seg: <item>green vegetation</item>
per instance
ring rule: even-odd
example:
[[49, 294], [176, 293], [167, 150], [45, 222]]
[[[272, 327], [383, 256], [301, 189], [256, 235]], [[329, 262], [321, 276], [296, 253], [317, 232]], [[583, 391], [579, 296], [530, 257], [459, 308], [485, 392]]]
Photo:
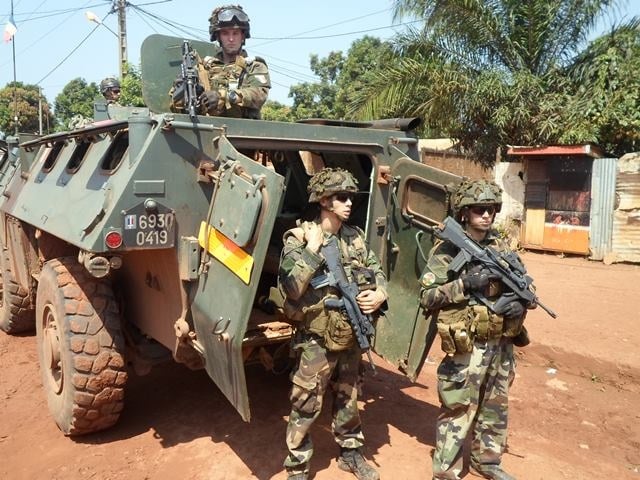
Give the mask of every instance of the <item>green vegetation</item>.
[[[271, 100], [266, 103], [262, 112], [263, 119], [285, 121], [316, 117], [351, 120], [419, 116], [424, 119], [423, 136], [440, 136], [456, 139], [463, 150], [486, 164], [492, 164], [498, 150], [510, 145], [524, 145], [595, 142], [617, 157], [640, 148], [640, 20], [635, 17], [623, 24], [611, 26], [610, 31], [589, 43], [596, 25], [623, 4], [621, 0], [394, 0], [394, 15], [397, 20], [408, 18], [421, 20], [420, 27], [406, 30], [393, 44], [368, 36], [355, 41], [347, 52], [332, 52], [326, 57], [310, 56], [310, 68], [320, 81], [301, 83], [290, 87], [291, 107]], [[47, 102], [43, 98], [44, 132], [52, 131], [56, 124], [63, 129], [74, 114], [91, 117], [99, 79], [90, 82], [78, 77], [69, 82], [55, 100], [55, 121]], [[38, 132], [38, 88], [18, 82], [16, 87], [20, 131]], [[128, 65], [128, 74], [122, 82], [121, 104], [142, 106], [140, 70]], [[0, 130], [13, 132], [13, 83], [0, 90]]]
[[386, 116], [420, 116], [425, 119], [427, 128], [439, 135], [457, 139], [462, 148], [485, 163], [493, 163], [497, 149], [510, 144], [523, 145], [595, 141], [618, 154], [638, 147], [637, 135], [639, 82], [634, 76], [640, 57], [640, 34], [636, 20], [615, 28], [608, 34], [582, 49], [599, 20], [619, 3], [612, 0], [395, 0], [395, 18], [411, 17], [425, 19], [421, 28], [409, 31], [395, 43], [395, 58], [361, 91], [348, 110], [357, 118], [378, 118]]

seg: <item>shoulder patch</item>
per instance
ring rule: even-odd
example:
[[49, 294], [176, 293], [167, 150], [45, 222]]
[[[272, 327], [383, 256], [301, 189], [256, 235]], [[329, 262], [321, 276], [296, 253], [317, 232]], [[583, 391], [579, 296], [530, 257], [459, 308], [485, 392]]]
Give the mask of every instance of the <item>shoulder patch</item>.
[[424, 274], [421, 278], [420, 284], [421, 283], [422, 288], [427, 288], [431, 286], [435, 283], [436, 279], [436, 278], [435, 274], [429, 271]]

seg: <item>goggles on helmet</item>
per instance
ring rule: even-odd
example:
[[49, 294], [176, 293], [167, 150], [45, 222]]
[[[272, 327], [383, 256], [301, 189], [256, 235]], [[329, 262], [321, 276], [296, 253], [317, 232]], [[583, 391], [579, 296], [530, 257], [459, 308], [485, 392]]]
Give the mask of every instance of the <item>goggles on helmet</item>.
[[218, 22], [231, 22], [235, 19], [239, 22], [245, 23], [249, 21], [247, 14], [243, 11], [236, 8], [228, 8], [218, 13]]

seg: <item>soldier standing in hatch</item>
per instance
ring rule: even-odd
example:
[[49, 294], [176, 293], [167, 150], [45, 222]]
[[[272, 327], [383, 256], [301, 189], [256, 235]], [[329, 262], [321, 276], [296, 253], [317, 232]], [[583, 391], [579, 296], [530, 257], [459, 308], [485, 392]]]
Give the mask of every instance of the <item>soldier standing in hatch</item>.
[[[210, 39], [219, 43], [221, 50], [217, 55], [204, 57], [201, 61], [207, 77], [203, 92], [199, 95], [200, 113], [216, 116], [259, 119], [261, 109], [266, 100], [271, 86], [269, 72], [265, 61], [259, 57], [249, 57], [243, 48], [246, 39], [250, 38], [250, 27], [249, 18], [240, 5], [226, 5], [214, 9], [210, 18]], [[170, 93], [172, 97], [171, 107], [173, 111], [183, 111], [183, 85], [179, 79]]]
[[285, 296], [285, 314], [296, 322], [297, 330], [293, 349], [299, 352], [299, 363], [292, 377], [293, 384], [291, 394], [292, 408], [287, 426], [286, 441], [289, 453], [284, 463], [289, 479], [304, 480], [309, 478], [309, 463], [314, 450], [309, 430], [321, 412], [324, 394], [330, 382], [334, 393], [332, 430], [340, 449], [337, 466], [343, 470], [353, 472], [359, 480], [379, 480], [379, 473], [365, 461], [361, 449], [365, 443], [357, 404], [358, 394], [357, 384], [362, 353], [354, 337], [351, 327], [341, 311], [325, 308], [324, 299], [338, 296], [332, 287], [314, 288], [310, 286], [311, 279], [323, 273], [324, 258], [321, 250], [323, 243], [333, 236], [337, 237], [345, 271], [353, 282], [360, 268], [368, 269], [368, 278], [375, 278], [376, 287], [367, 287], [355, 298], [363, 314], [375, 313], [387, 299], [385, 276], [374, 253], [367, 248], [362, 230], [344, 223], [350, 218], [353, 197], [357, 191], [357, 182], [350, 172], [340, 169], [324, 168], [311, 179], [308, 186], [309, 202], [319, 204], [320, 210], [317, 218], [285, 233], [279, 272], [280, 284]]
[[117, 79], [112, 77], [104, 78], [100, 83], [100, 90], [107, 104], [119, 105], [120, 91], [120, 83]]
[[[513, 476], [505, 472], [500, 465], [507, 438], [508, 391], [515, 375], [513, 345], [524, 346], [530, 342], [523, 325], [527, 308], [533, 307], [518, 301], [510, 302], [502, 315], [494, 314], [473, 298], [472, 291], [482, 292], [488, 299], [494, 299], [501, 294], [501, 285], [491, 273], [478, 266], [464, 269], [458, 276], [447, 271], [449, 265], [458, 252], [456, 247], [446, 241], [438, 241], [431, 250], [422, 280], [421, 305], [435, 314], [443, 351], [447, 354], [438, 367], [438, 390], [441, 406], [437, 422], [436, 445], [433, 457], [433, 479], [459, 479], [463, 464], [462, 453], [465, 440], [472, 430], [471, 468], [485, 478], [497, 480], [514, 480]], [[482, 245], [489, 245], [497, 251], [506, 251], [508, 247], [492, 228], [494, 219], [502, 204], [500, 188], [492, 181], [464, 181], [453, 196], [456, 215], [470, 237]]]

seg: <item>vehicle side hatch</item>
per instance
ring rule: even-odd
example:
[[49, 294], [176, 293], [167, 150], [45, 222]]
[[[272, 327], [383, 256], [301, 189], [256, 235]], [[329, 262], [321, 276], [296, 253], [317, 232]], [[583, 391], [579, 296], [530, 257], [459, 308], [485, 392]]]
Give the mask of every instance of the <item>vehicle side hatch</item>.
[[192, 302], [192, 314], [197, 340], [204, 353], [206, 370], [217, 385], [246, 421], [250, 420], [250, 414], [242, 351], [242, 345], [273, 227], [284, 188], [284, 177], [236, 151], [227, 138], [222, 136], [214, 141], [220, 166], [208, 219], [203, 219], [198, 240], [203, 257], [196, 292]]
[[388, 278], [389, 310], [377, 321], [374, 351], [399, 368], [413, 381], [417, 377], [435, 337], [436, 328], [419, 304], [420, 278], [433, 242], [429, 229], [444, 220], [448, 213], [451, 186], [460, 182], [460, 177], [418, 162], [405, 156], [400, 150], [392, 147], [395, 158], [390, 171], [391, 184], [387, 202], [387, 216], [382, 251], [382, 255]]

